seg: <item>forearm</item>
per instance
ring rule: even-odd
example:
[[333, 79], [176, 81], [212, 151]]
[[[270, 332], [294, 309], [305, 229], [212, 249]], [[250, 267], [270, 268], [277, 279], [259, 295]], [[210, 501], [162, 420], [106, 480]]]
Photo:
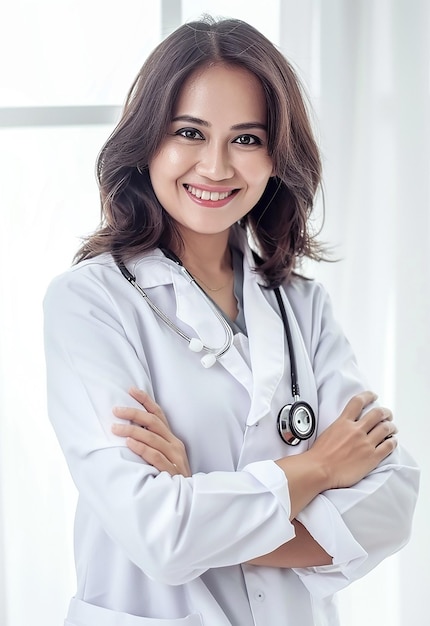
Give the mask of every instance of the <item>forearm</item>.
[[332, 564], [332, 558], [313, 538], [302, 524], [296, 520], [292, 521], [295, 528], [296, 534], [295, 538], [282, 545], [274, 551], [250, 561], [249, 564], [258, 566], [262, 566], [284, 568], [297, 568], [327, 565]]
[[329, 487], [326, 471], [323, 468], [323, 464], [318, 462], [318, 458], [315, 458], [311, 451], [300, 454], [282, 458], [275, 461], [285, 474], [288, 482], [288, 486], [290, 501], [290, 521], [295, 520], [298, 514], [319, 494]]

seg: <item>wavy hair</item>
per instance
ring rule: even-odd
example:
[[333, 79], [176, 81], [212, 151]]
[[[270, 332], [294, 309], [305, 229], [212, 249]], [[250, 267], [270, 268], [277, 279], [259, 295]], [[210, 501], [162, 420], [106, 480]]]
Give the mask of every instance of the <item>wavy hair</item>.
[[97, 162], [97, 174], [101, 203], [101, 222], [97, 230], [85, 240], [75, 257], [75, 263], [107, 251], [124, 259], [160, 246], [181, 250], [182, 241], [175, 223], [159, 202], [151, 185], [148, 166], [167, 134], [176, 100], [187, 77], [197, 69], [209, 64], [220, 63], [245, 68], [258, 78], [263, 88], [267, 107], [268, 152], [273, 164], [273, 173], [260, 200], [241, 221], [241, 225], [251, 234], [263, 262], [258, 268], [269, 286], [276, 286], [289, 277], [303, 256], [322, 261], [325, 252], [310, 229], [310, 218], [316, 193], [321, 183], [321, 164], [319, 151], [312, 130], [302, 86], [291, 65], [274, 45], [254, 27], [238, 19], [217, 19], [207, 18], [182, 25], [154, 49], [139, 72], [128, 94], [120, 120], [100, 152]]

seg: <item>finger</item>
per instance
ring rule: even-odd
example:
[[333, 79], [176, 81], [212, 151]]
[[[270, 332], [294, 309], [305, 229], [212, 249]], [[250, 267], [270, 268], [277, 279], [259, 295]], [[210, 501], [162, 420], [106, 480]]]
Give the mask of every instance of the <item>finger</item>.
[[135, 387], [131, 387], [129, 390], [129, 394], [135, 399], [142, 404], [147, 411], [155, 415], [168, 426], [169, 426], [166, 418], [161, 408], [151, 397], [148, 393]]
[[388, 408], [384, 407], [376, 407], [372, 409], [362, 417], [360, 421], [360, 425], [365, 428], [368, 433], [377, 425], [382, 422], [392, 422], [393, 418], [393, 414]]
[[180, 473], [178, 467], [175, 463], [171, 463], [173, 470], [173, 472], [169, 472], [173, 475], [176, 475]]
[[391, 436], [384, 439], [376, 448], [376, 453], [379, 458], [379, 462], [383, 461], [390, 454], [394, 451], [398, 444], [397, 438], [395, 436]]
[[131, 436], [139, 439], [145, 436], [145, 432], [149, 433], [153, 433], [168, 442], [173, 442], [176, 438], [167, 426], [157, 417], [143, 410], [126, 407], [114, 407], [113, 414], [117, 417], [131, 422], [131, 424], [112, 424], [112, 432], [120, 436]]
[[128, 448], [146, 461], [146, 462], [155, 467], [160, 471], [166, 471], [171, 475], [179, 475], [190, 476], [191, 474], [188, 465], [184, 465], [178, 458], [177, 460], [182, 469], [167, 455], [160, 450], [144, 443], [131, 438], [127, 438], [126, 441]]
[[174, 461], [180, 448], [179, 441], [173, 438], [172, 441], [167, 440], [163, 437], [145, 428], [131, 424], [114, 424], [112, 427], [112, 431], [118, 436], [132, 439], [141, 444], [157, 450], [172, 462]]
[[150, 423], [157, 420], [156, 416], [147, 412], [146, 410], [140, 409], [133, 407], [115, 406], [112, 410], [113, 414], [117, 417], [124, 420], [128, 420], [138, 424], [143, 427], [148, 427]]
[[143, 443], [132, 438], [127, 438], [126, 442], [129, 449], [146, 461], [146, 462], [160, 471], [166, 471], [172, 475], [175, 475], [180, 473], [176, 464], [172, 462], [159, 450], [155, 449], [150, 446]]
[[166, 445], [172, 445], [157, 433], [146, 428], [133, 424], [112, 424], [112, 431], [116, 434], [123, 437], [130, 437], [153, 446], [154, 447], [158, 447]]
[[384, 441], [392, 437], [397, 434], [398, 430], [395, 424], [390, 421], [386, 420], [379, 423], [368, 433], [369, 440], [376, 448]]
[[342, 413], [341, 412], [341, 417], [355, 421], [359, 418], [364, 408], [371, 404], [377, 399], [377, 395], [373, 392], [369, 391], [364, 391], [352, 397], [346, 405]]
[[168, 434], [168, 438], [163, 435], [142, 427], [131, 424], [112, 424], [112, 431], [118, 436], [131, 438], [159, 451], [173, 463], [178, 462], [186, 455], [185, 447], [182, 441], [176, 437], [162, 425]]

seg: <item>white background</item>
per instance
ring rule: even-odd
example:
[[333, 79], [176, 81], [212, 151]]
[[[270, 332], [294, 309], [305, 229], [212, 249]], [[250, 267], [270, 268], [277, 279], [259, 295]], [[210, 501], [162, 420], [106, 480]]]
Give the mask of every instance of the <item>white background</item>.
[[4, 0], [0, 7], [0, 262], [0, 623], [5, 626], [59, 626], [75, 586], [72, 549], [73, 515], [76, 494], [46, 415], [41, 304], [49, 280], [69, 265], [81, 237], [96, 227], [100, 213], [94, 170], [96, 155], [112, 128], [127, 90], [147, 54], [173, 26], [206, 13], [244, 18], [263, 31], [293, 62], [308, 87], [324, 161], [326, 217], [322, 238], [332, 244], [340, 263], [308, 267], [307, 272], [324, 281], [332, 296], [339, 317], [374, 388], [383, 403], [393, 406], [403, 441], [423, 467], [422, 492], [410, 545], [339, 596], [344, 626], [407, 626], [424, 623], [427, 607], [426, 568], [430, 553], [425, 513], [429, 492], [428, 405], [430, 329], [429, 80], [430, 4], [425, 0], [266, 0], [262, 3], [222, 1], [124, 0], [115, 3], [96, 0]]

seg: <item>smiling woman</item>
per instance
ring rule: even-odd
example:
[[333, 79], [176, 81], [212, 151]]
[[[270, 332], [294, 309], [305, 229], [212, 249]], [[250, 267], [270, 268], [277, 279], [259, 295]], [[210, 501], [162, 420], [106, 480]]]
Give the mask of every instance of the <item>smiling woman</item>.
[[[268, 154], [267, 133], [267, 107], [261, 84], [254, 74], [239, 66], [220, 63], [197, 69], [186, 81], [175, 104], [171, 126], [159, 150], [149, 164], [150, 179], [157, 198], [174, 222], [182, 241], [182, 260], [203, 287], [211, 292], [212, 298], [234, 320], [237, 315], [237, 305], [233, 290], [225, 291], [208, 285], [226, 285], [234, 277], [228, 241], [231, 226], [244, 218], [264, 193], [273, 170], [272, 160]], [[225, 255], [219, 259], [218, 248], [225, 250]]]
[[152, 185], [159, 201], [176, 224], [185, 248], [197, 243], [196, 235], [217, 235], [218, 245], [226, 247], [230, 227], [245, 216], [258, 201], [265, 190], [273, 169], [272, 161], [268, 153], [266, 124], [267, 116], [265, 99], [262, 87], [256, 76], [241, 67], [219, 64], [196, 70], [186, 81], [175, 106], [173, 119], [167, 135], [153, 159], [149, 163], [149, 172]]
[[321, 248], [311, 233], [309, 221], [321, 175], [320, 159], [298, 80], [288, 62], [262, 34], [243, 21], [207, 19], [177, 28], [147, 59], [130, 92], [121, 119], [102, 150], [97, 165], [104, 222], [79, 250], [74, 268], [53, 280], [45, 298], [45, 339], [50, 416], [80, 495], [76, 518], [77, 592], [70, 605], [67, 625], [260, 626], [339, 624], [334, 593], [365, 574], [403, 545], [409, 536], [418, 483], [417, 466], [397, 440], [391, 410], [375, 405], [376, 395], [367, 389], [349, 344], [334, 318], [324, 287], [297, 274], [302, 258], [322, 258]]
[[[220, 191], [232, 192], [233, 211], [245, 195], [247, 200], [237, 216], [257, 236], [263, 262], [258, 269], [274, 287], [291, 274], [297, 256], [320, 260], [323, 256], [321, 246], [310, 233], [309, 218], [320, 181], [321, 163], [299, 82], [291, 65], [267, 39], [250, 27], [249, 32], [238, 31], [236, 25], [244, 22], [224, 20], [219, 23], [221, 38], [217, 41], [205, 35], [205, 29], [194, 29], [193, 24], [187, 24], [157, 47], [139, 73], [129, 92], [122, 120], [101, 151], [97, 167], [106, 226], [83, 245], [76, 258], [81, 260], [113, 248], [126, 259], [136, 252], [148, 250], [159, 244], [183, 253], [183, 238], [178, 224], [160, 198], [173, 192], [182, 200], [184, 183], [204, 192]], [[187, 179], [178, 188], [178, 180], [170, 176], [170, 169], [182, 177], [187, 173], [180, 159], [195, 160], [200, 155], [193, 165], [199, 185]], [[168, 169], [160, 174], [170, 181], [166, 189], [151, 179], [167, 148], [169, 156]], [[199, 42], [179, 55], [179, 48], [189, 46], [190, 37]], [[236, 189], [230, 180], [241, 176], [247, 175]], [[147, 209], [144, 214], [139, 208], [143, 200]], [[213, 189], [215, 180], [219, 190]]]

